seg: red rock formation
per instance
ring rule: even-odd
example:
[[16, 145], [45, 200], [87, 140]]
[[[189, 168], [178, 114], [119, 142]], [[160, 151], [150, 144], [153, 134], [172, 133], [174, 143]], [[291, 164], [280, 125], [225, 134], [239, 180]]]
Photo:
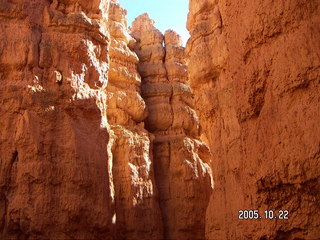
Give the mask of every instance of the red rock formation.
[[[319, 145], [319, 121], [320, 117], [319, 102], [320, 57], [320, 16], [320, 5], [318, 1], [270, 1], [191, 0], [188, 27], [192, 36], [187, 45], [187, 51], [189, 58], [189, 74], [196, 97], [196, 106], [202, 125], [202, 137], [209, 142], [213, 156], [213, 167], [215, 186], [207, 212], [206, 231], [206, 239], [319, 239], [320, 210]], [[263, 210], [289, 210], [289, 220], [238, 220], [239, 210], [258, 209], [263, 217]]]
[[107, 161], [107, 143], [108, 137], [105, 118], [105, 96], [104, 91], [107, 81], [108, 58], [106, 51], [109, 40], [101, 15], [106, 14], [106, 9], [101, 6], [109, 1], [50, 1], [1, 1], [0, 6], [1, 35], [0, 48], [0, 98], [1, 104], [0, 115], [0, 239], [110, 239], [112, 230], [111, 218], [112, 212]]
[[[2, 0], [0, 4], [0, 104], [0, 239], [239, 239], [320, 239], [319, 125], [320, 33], [320, 4], [315, 1], [270, 1], [190, 0], [190, 12], [187, 25], [191, 35], [186, 51], [181, 45], [181, 38], [171, 30], [163, 34], [154, 27], [154, 21], [146, 14], [139, 16], [133, 24], [130, 37], [125, 17], [126, 11], [114, 0], [55, 0], [45, 1]], [[239, 210], [259, 209], [262, 218], [265, 210], [289, 210], [288, 220], [238, 220]], [[212, 195], [211, 167], [216, 183]], [[190, 91], [189, 82], [195, 95]]]
[[[37, 1], [26, 3], [21, 1], [0, 3], [2, 39], [0, 47], [1, 91], [0, 160], [1, 171], [0, 180], [0, 238], [7, 239], [163, 239], [163, 229], [167, 238], [204, 238], [204, 213], [208, 202], [211, 185], [210, 170], [207, 163], [211, 160], [207, 146], [198, 140], [198, 120], [193, 109], [190, 90], [187, 84], [187, 77], [184, 59], [184, 49], [179, 46], [178, 37], [172, 32], [165, 33], [166, 50], [162, 47], [163, 35], [153, 27], [153, 21], [141, 26], [136, 32], [154, 29], [157, 35], [142, 35], [143, 44], [159, 55], [143, 61], [142, 68], [148, 62], [146, 74], [156, 71], [145, 87], [145, 94], [150, 106], [150, 113], [147, 119], [146, 105], [141, 96], [141, 78], [137, 72], [138, 56], [129, 48], [135, 46], [135, 40], [129, 35], [124, 11], [116, 1]], [[163, 104], [169, 111], [170, 122], [161, 119], [167, 112], [157, 113], [157, 104], [152, 105], [152, 91], [167, 95], [166, 88], [170, 91]], [[158, 162], [156, 169], [158, 185], [154, 178], [153, 151]], [[154, 136], [144, 128], [144, 121], [156, 136], [154, 144]], [[162, 196], [157, 195], [159, 185]], [[159, 152], [164, 147], [164, 156]], [[160, 45], [154, 45], [158, 38]], [[162, 72], [157, 73], [159, 65]], [[169, 124], [165, 129], [162, 124]]]
[[126, 11], [116, 1], [111, 1], [109, 11], [109, 27], [111, 38], [111, 42], [109, 50], [110, 60], [109, 81], [107, 89], [108, 100], [107, 103], [108, 107], [107, 114], [110, 127], [110, 140], [109, 145], [112, 151], [110, 155], [110, 161], [112, 164], [112, 169], [115, 192], [115, 204], [116, 214], [115, 218], [116, 228], [116, 239], [162, 239], [162, 227], [160, 211], [157, 199], [157, 190], [154, 183], [152, 147], [152, 136], [145, 130], [143, 121], [147, 115], [146, 105], [140, 94], [141, 90], [141, 78], [137, 71], [138, 61], [138, 57], [128, 46], [135, 41], [128, 33], [126, 18]]
[[187, 81], [184, 49], [181, 45], [181, 38], [172, 31], [167, 31], [164, 37], [153, 25], [153, 21], [145, 14], [138, 17], [133, 24], [132, 32], [137, 41], [136, 51], [139, 57], [139, 71], [142, 77], [142, 94], [148, 107], [149, 114], [146, 120], [146, 128], [155, 135], [154, 146], [154, 159], [156, 182], [159, 192], [159, 198], [164, 228], [164, 239], [204, 239], [205, 212], [209, 199], [211, 188], [211, 171], [208, 165], [210, 161], [210, 153], [208, 147], [202, 142], [198, 140], [199, 124], [198, 119], [193, 108], [192, 96]]

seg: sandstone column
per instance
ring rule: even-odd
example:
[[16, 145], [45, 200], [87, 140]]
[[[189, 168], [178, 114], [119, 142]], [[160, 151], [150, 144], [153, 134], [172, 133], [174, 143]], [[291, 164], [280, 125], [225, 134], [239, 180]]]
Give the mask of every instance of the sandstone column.
[[164, 37], [153, 25], [153, 21], [145, 14], [138, 17], [133, 24], [132, 35], [137, 40], [136, 51], [139, 57], [139, 72], [142, 77], [142, 95], [148, 107], [149, 114], [145, 122], [147, 130], [155, 135], [154, 146], [154, 158], [156, 182], [159, 192], [159, 198], [164, 228], [164, 239], [204, 239], [205, 213], [212, 186], [210, 165], [210, 152], [206, 144], [199, 140], [199, 122], [194, 110], [192, 96], [188, 83], [185, 61], [184, 49], [181, 45], [180, 37], [174, 31], [167, 31]]
[[141, 78], [137, 71], [138, 61], [138, 56], [129, 48], [134, 45], [135, 40], [129, 35], [126, 19], [126, 11], [115, 1], [111, 1], [109, 12], [109, 20], [108, 24], [110, 31], [111, 39], [111, 43], [109, 51], [110, 57], [110, 62], [109, 81], [107, 89], [108, 105], [107, 115], [110, 126], [110, 141], [112, 169], [115, 192], [115, 204], [116, 214], [115, 218], [116, 230], [116, 239], [162, 239], [162, 224], [159, 205], [157, 198], [157, 189], [155, 185], [154, 178], [152, 148], [152, 136], [145, 130], [143, 122], [147, 115], [146, 105], [141, 96]]

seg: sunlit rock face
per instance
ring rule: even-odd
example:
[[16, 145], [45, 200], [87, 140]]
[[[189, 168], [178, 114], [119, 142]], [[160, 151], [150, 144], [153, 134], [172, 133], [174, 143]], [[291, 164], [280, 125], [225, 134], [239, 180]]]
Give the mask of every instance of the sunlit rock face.
[[114, 187], [116, 239], [162, 239], [162, 224], [159, 205], [157, 199], [157, 189], [155, 185], [154, 178], [152, 148], [152, 142], [153, 138], [148, 131], [144, 129], [144, 120], [147, 116], [147, 110], [145, 102], [141, 96], [141, 78], [137, 70], [139, 60], [136, 54], [128, 47], [136, 41], [128, 34], [128, 29], [126, 19], [126, 11], [115, 1], [111, 1], [109, 12], [109, 20], [108, 24], [110, 32], [111, 40], [109, 51], [110, 60], [109, 81], [107, 89], [107, 94], [108, 98], [107, 103], [108, 107], [107, 114], [110, 127], [110, 139], [109, 146], [112, 152], [111, 157]]
[[[2, 0], [0, 4], [0, 115], [0, 239], [210, 239], [308, 239], [319, 239], [318, 229], [320, 224], [319, 141], [320, 15], [320, 4], [315, 1], [270, 1], [190, 0], [190, 11], [187, 25], [191, 35], [185, 50], [181, 45], [181, 39], [172, 29], [161, 34], [147, 14], [137, 17], [129, 31], [126, 20], [126, 11], [114, 0]], [[289, 212], [287, 220], [238, 220], [240, 210], [259, 209], [262, 218], [265, 210], [285, 210]]]
[[[319, 109], [320, 41], [319, 17], [320, 3], [315, 1], [265, 1], [191, 0], [188, 26], [191, 36], [187, 44], [188, 66], [192, 89], [195, 93], [195, 105], [202, 127], [201, 137], [209, 142], [213, 157], [212, 166], [215, 186], [206, 215], [206, 239], [318, 239], [320, 219], [319, 210], [320, 195], [319, 182], [319, 123], [320, 116]], [[239, 210], [259, 209], [262, 218], [265, 210], [274, 210], [277, 215], [279, 210], [289, 210], [288, 220], [238, 220]]]
[[193, 100], [188, 83], [184, 49], [181, 45], [181, 39], [176, 33], [170, 30], [163, 34], [153, 26], [153, 22], [146, 13], [136, 18], [132, 25], [132, 35], [137, 41], [134, 49], [140, 60], [138, 66], [139, 72], [142, 77], [142, 96], [145, 100], [148, 108], [148, 116], [145, 121], [146, 129], [155, 135], [153, 151], [156, 183], [159, 193], [159, 199], [164, 229], [164, 239], [204, 239], [205, 213], [212, 187], [210, 163], [211, 157], [208, 146], [199, 140], [199, 120], [193, 109]]
[[[168, 31], [164, 36], [153, 27], [154, 22], [143, 15], [148, 21], [133, 28], [132, 34], [136, 39], [130, 36], [126, 21], [126, 11], [115, 1], [5, 1], [0, 4], [1, 35], [0, 50], [1, 109], [0, 134], [0, 239], [170, 239], [174, 238], [197, 239], [204, 237], [204, 216], [212, 185], [209, 165], [210, 155], [208, 147], [198, 139], [199, 125], [198, 118], [193, 109], [193, 101], [187, 79], [184, 50], [180, 45], [180, 37], [172, 31]], [[138, 66], [145, 82], [142, 87]], [[139, 57], [132, 49], [137, 49]]]
[[0, 4], [1, 37], [0, 46], [0, 98], [1, 104], [0, 115], [0, 239], [111, 239], [113, 215], [109, 185], [107, 146], [108, 138], [105, 115], [106, 99], [105, 91], [109, 62], [107, 54], [109, 39], [105, 22], [102, 16], [107, 14], [108, 1], [34, 1], [9, 1], [3, 0]]

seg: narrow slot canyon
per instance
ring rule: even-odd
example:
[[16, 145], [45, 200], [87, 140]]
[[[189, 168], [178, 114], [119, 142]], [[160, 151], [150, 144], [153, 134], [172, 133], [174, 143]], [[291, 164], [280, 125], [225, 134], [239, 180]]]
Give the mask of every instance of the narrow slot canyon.
[[133, 22], [128, 22], [128, 11], [116, 0], [1, 0], [0, 5], [0, 209], [0, 239], [7, 240], [107, 240], [243, 240], [247, 239], [270, 240], [320, 240], [320, 93], [320, 3], [316, 0], [259, 0], [252, 2], [237, 0], [189, 0], [189, 11], [185, 25], [190, 35], [188, 41], [171, 28], [162, 32], [157, 27], [152, 15], [147, 13], [136, 16]]

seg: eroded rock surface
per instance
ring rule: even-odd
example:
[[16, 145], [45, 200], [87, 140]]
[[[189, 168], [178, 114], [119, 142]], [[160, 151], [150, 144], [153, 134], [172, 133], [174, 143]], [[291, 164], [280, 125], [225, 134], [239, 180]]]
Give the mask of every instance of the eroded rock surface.
[[101, 16], [107, 13], [107, 1], [64, 1], [4, 1], [0, 2], [0, 39], [0, 105], [0, 239], [110, 239], [112, 235], [112, 208], [109, 185], [107, 146], [108, 136], [105, 114], [106, 103], [105, 88], [107, 83], [108, 63], [107, 48], [109, 41], [106, 25]]
[[[146, 13], [136, 18], [129, 32], [126, 20], [126, 11], [114, 0], [1, 0], [0, 5], [0, 206], [0, 239], [261, 239], [319, 239], [320, 212], [319, 143], [320, 16], [320, 4], [316, 1], [271, 1], [190, 0], [190, 11], [187, 25], [191, 35], [186, 51], [181, 45], [181, 39], [174, 31], [168, 30], [164, 35], [154, 27], [154, 22]], [[289, 210], [288, 220], [238, 220], [239, 210], [259, 209], [262, 217], [265, 210]], [[211, 172], [212, 167], [215, 184], [214, 192]]]
[[135, 53], [128, 47], [136, 42], [128, 33], [128, 29], [126, 19], [126, 11], [115, 1], [111, 1], [109, 11], [109, 21], [108, 25], [110, 30], [111, 42], [109, 50], [110, 61], [109, 80], [107, 91], [108, 99], [107, 103], [108, 107], [107, 114], [110, 127], [110, 138], [109, 147], [111, 148], [110, 161], [112, 164], [112, 171], [114, 186], [116, 234], [115, 239], [162, 239], [162, 223], [158, 201], [157, 189], [155, 185], [154, 180], [152, 145], [153, 136], [144, 128], [144, 120], [147, 115], [147, 110], [145, 102], [141, 96], [141, 79], [137, 69], [139, 59]]
[[[263, 1], [191, 0], [188, 27], [191, 34], [187, 47], [189, 74], [196, 99], [195, 105], [202, 124], [202, 138], [209, 142], [213, 157], [213, 172], [215, 186], [206, 215], [206, 239], [319, 239], [320, 209], [319, 150], [320, 121], [319, 98], [320, 61], [319, 57], [320, 41], [319, 17], [320, 5], [318, 1]], [[238, 220], [239, 210], [259, 209], [262, 217], [264, 210], [289, 210], [289, 220]]]
[[211, 157], [208, 147], [198, 139], [199, 134], [199, 122], [194, 110], [192, 96], [188, 82], [184, 49], [181, 45], [181, 39], [176, 33], [170, 30], [163, 34], [154, 27], [154, 23], [146, 13], [136, 18], [132, 28], [132, 34], [137, 40], [135, 50], [140, 60], [138, 69], [142, 77], [142, 95], [146, 102], [149, 112], [146, 122], [146, 129], [155, 135], [153, 155], [155, 168], [156, 185], [159, 191], [159, 200], [164, 228], [164, 239], [204, 239], [205, 213], [212, 187], [210, 163]]
[[[1, 164], [0, 187], [0, 237], [4, 239], [170, 239], [174, 238], [195, 239], [204, 238], [204, 216], [212, 185], [209, 165], [210, 155], [208, 147], [198, 139], [199, 126], [187, 80], [184, 50], [180, 45], [179, 37], [170, 30], [165, 35], [165, 49], [163, 45], [163, 35], [154, 28], [152, 19], [134, 26], [132, 33], [140, 43], [130, 36], [126, 21], [126, 11], [115, 1], [55, 1], [8, 1], [0, 3], [1, 35], [0, 53], [1, 84], [0, 156]], [[138, 65], [146, 83], [141, 86], [141, 78], [137, 70]], [[138, 45], [140, 60], [132, 49]], [[140, 95], [142, 86], [145, 100]]]

